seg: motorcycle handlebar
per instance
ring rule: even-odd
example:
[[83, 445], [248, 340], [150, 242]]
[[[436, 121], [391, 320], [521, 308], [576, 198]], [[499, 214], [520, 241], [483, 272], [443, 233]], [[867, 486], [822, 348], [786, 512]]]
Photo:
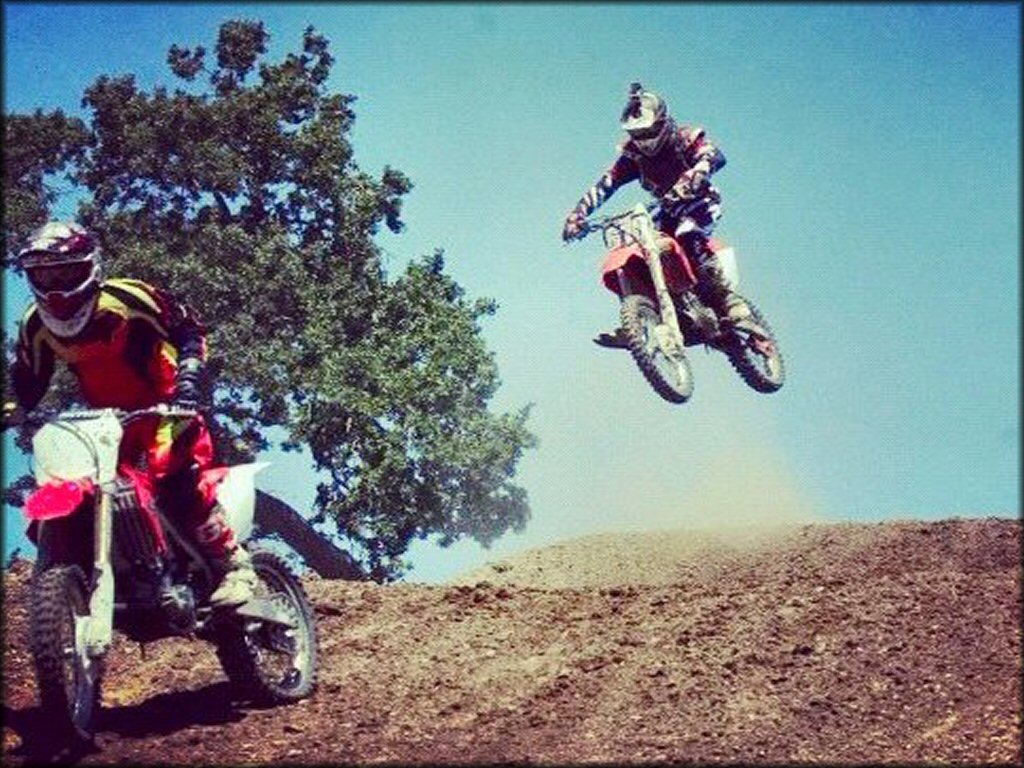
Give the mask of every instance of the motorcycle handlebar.
[[[634, 209], [631, 208], [625, 211], [607, 216], [584, 222], [581, 227], [579, 238], [580, 239], [596, 231], [602, 230], [618, 220], [626, 218], [633, 214]], [[661, 208], [661, 201], [656, 199], [644, 204], [644, 207], [649, 214], [653, 214]]]
[[165, 417], [191, 418], [199, 415], [200, 411], [194, 408], [189, 408], [163, 404], [133, 411], [122, 412], [118, 413], [119, 417], [123, 419], [130, 419], [150, 415], [157, 415]]
[[25, 415], [21, 422], [30, 426], [40, 426], [50, 421], [57, 420], [71, 421], [92, 419], [110, 413], [116, 417], [123, 424], [149, 416], [153, 416], [177, 418], [194, 418], [200, 415], [199, 411], [195, 409], [177, 407], [164, 404], [157, 405], [139, 409], [129, 410], [115, 408], [83, 409], [68, 410], [59, 412], [47, 412]]

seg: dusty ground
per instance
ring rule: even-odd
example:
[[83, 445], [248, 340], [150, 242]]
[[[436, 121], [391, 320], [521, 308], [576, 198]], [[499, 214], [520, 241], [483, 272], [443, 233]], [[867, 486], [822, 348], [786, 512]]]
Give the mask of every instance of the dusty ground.
[[[654, 763], [658, 762], [1021, 763], [1021, 522], [990, 518], [946, 521], [803, 525], [739, 539], [729, 535], [685, 532], [590, 537], [497, 563], [447, 586], [387, 586], [307, 580], [320, 628], [320, 687], [309, 701], [273, 710], [235, 708], [211, 648], [198, 641], [169, 640], [150, 645], [143, 660], [137, 646], [119, 642], [111, 659], [96, 750], [79, 758], [85, 764], [362, 763]], [[32, 762], [44, 752], [48, 733], [39, 716], [24, 643], [25, 567], [5, 575], [4, 763]]]

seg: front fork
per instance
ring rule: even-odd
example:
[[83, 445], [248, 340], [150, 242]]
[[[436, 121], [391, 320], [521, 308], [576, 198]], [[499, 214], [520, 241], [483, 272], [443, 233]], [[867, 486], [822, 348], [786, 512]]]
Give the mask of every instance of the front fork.
[[93, 566], [88, 616], [76, 618], [76, 639], [83, 641], [79, 645], [89, 658], [97, 658], [106, 653], [112, 641], [114, 606], [114, 577], [111, 558], [113, 518], [112, 513], [113, 484], [102, 484], [98, 490], [95, 515]]
[[672, 359], [677, 359], [684, 354], [684, 337], [678, 319], [677, 313], [665, 279], [660, 250], [652, 223], [648, 220], [644, 224], [644, 240], [646, 247], [648, 264], [660, 310], [662, 325], [658, 327], [659, 345], [671, 354]]

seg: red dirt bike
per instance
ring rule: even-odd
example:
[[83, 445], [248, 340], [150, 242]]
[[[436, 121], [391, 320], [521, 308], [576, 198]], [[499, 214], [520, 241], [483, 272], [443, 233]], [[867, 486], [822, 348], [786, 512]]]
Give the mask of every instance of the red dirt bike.
[[[579, 237], [601, 230], [608, 251], [601, 268], [603, 285], [620, 299], [621, 330], [617, 337], [605, 335], [595, 341], [604, 346], [628, 348], [645, 378], [660, 396], [671, 403], [683, 403], [690, 399], [695, 385], [685, 347], [700, 344], [723, 352], [746, 384], [761, 393], [775, 392], [783, 385], [785, 374], [783, 360], [775, 338], [765, 318], [748, 299], [752, 317], [737, 323], [722, 323], [694, 292], [697, 280], [693, 259], [675, 239], [659, 234], [653, 214], [662, 208], [656, 200], [614, 215], [586, 222]], [[734, 250], [713, 238], [709, 243], [733, 287], [738, 281]], [[691, 226], [685, 205], [673, 215]], [[660, 251], [659, 242], [671, 248], [655, 258]]]
[[[161, 508], [174, 504], [173, 494], [156, 505], [135, 478], [141, 471], [118, 457], [124, 425], [141, 418], [195, 418], [197, 411], [160, 406], [129, 412], [112, 409], [68, 411], [44, 422], [32, 437], [34, 472], [38, 487], [25, 502], [30, 537], [39, 547], [31, 591], [30, 644], [43, 714], [61, 743], [78, 743], [92, 739], [99, 705], [104, 663], [115, 629], [134, 641], [145, 642], [172, 636], [195, 636], [213, 643], [227, 677], [247, 699], [268, 704], [293, 702], [311, 694], [316, 680], [316, 639], [313, 612], [302, 586], [285, 561], [272, 552], [250, 548], [259, 583], [254, 599], [234, 609], [213, 610], [208, 599], [215, 586], [211, 565], [189, 536], [183, 535]], [[249, 464], [211, 470], [220, 473], [216, 494], [240, 543], [251, 534], [254, 505], [254, 474], [265, 465]]]

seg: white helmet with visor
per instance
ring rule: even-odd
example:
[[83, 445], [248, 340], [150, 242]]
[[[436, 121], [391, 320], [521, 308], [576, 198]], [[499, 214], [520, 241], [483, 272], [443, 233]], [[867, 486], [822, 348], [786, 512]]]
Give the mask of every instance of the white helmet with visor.
[[70, 337], [79, 333], [89, 321], [98, 299], [100, 284], [100, 249], [95, 238], [78, 224], [71, 222], [51, 221], [36, 230], [29, 236], [26, 246], [18, 253], [18, 263], [25, 273], [43, 323], [54, 334], [61, 337]]
[[644, 90], [640, 83], [635, 82], [630, 85], [629, 97], [621, 115], [621, 128], [626, 131], [635, 147], [644, 155], [651, 156], [657, 153], [664, 145], [671, 134], [672, 122], [669, 118], [666, 102], [654, 92]]

